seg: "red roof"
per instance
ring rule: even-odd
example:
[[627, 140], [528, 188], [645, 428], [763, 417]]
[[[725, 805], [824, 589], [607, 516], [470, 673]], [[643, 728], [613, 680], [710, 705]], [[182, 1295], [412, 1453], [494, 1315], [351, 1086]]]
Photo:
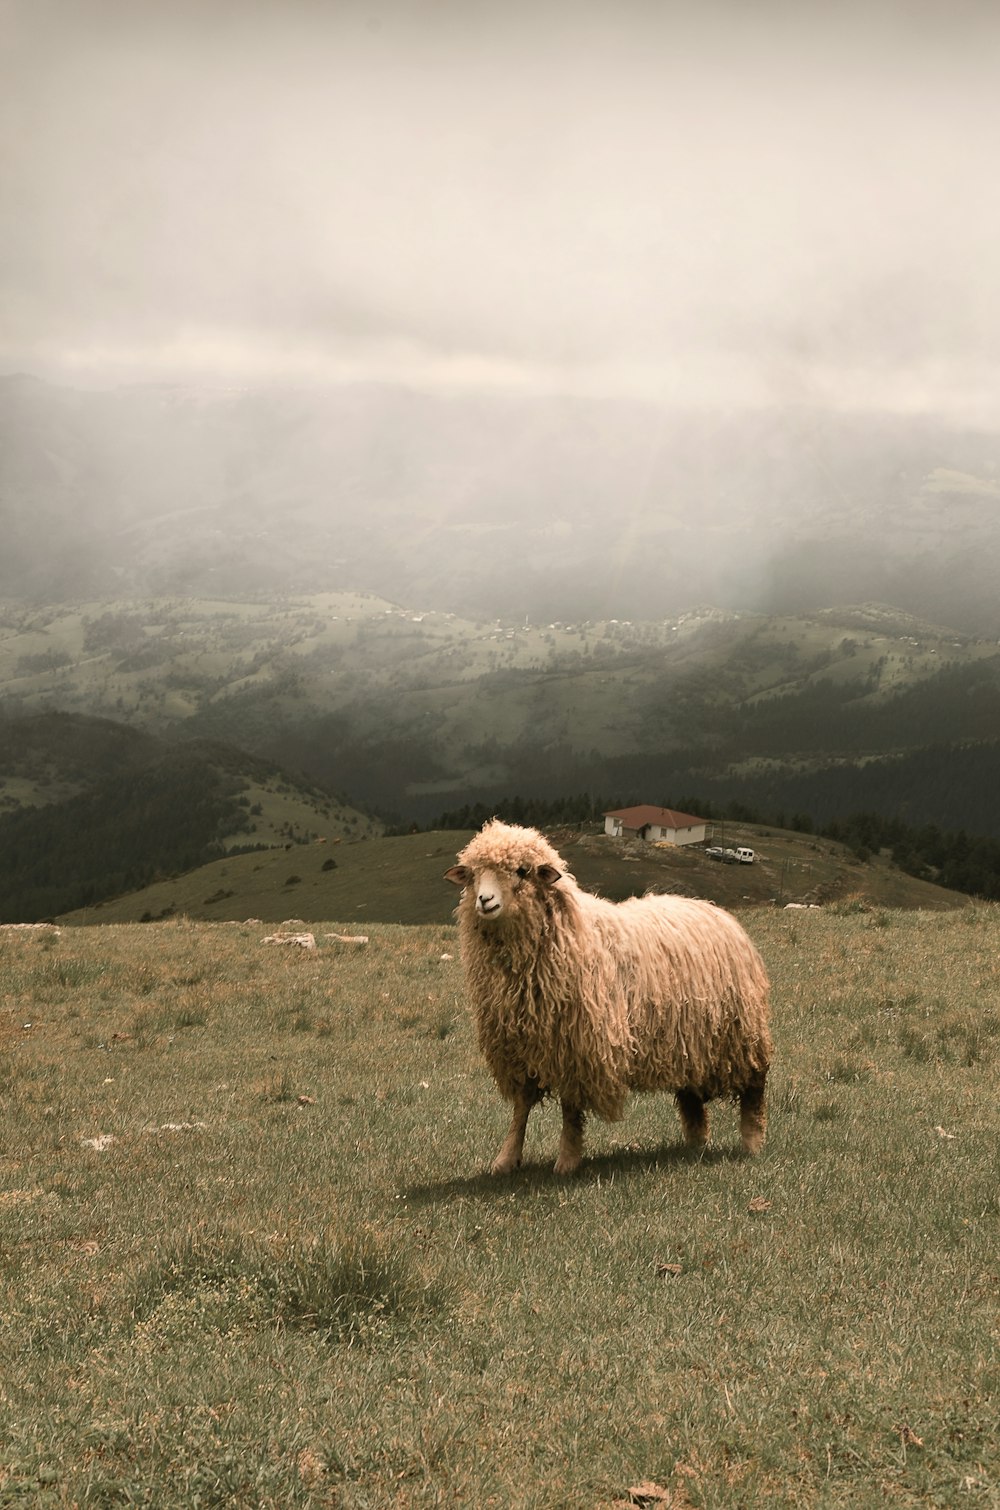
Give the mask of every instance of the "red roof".
[[707, 824], [705, 819], [673, 810], [649, 805], [642, 805], [634, 807], [605, 813], [604, 816], [620, 819], [624, 827], [635, 830], [654, 824], [666, 828], [678, 830]]

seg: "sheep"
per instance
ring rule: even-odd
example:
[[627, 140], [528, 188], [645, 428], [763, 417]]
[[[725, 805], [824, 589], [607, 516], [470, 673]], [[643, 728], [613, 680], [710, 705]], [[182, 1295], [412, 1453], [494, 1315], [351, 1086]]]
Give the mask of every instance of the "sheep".
[[673, 1092], [688, 1146], [700, 1150], [710, 1136], [706, 1103], [722, 1095], [740, 1101], [742, 1149], [753, 1155], [763, 1146], [766, 1128], [765, 1086], [772, 1050], [768, 1018], [769, 983], [762, 960], [742, 927], [730, 914], [708, 902], [671, 895], [648, 895], [614, 904], [582, 890], [548, 841], [539, 832], [493, 819], [465, 846], [444, 878], [463, 889], [456, 909], [462, 961], [482, 1052], [502, 1096], [514, 1105], [509, 1131], [491, 1168], [494, 1174], [508, 1174], [520, 1165], [529, 1113], [544, 1097], [559, 1096], [563, 1126], [555, 1173], [570, 1175], [581, 1165], [586, 1114], [618, 1121], [630, 1092]]

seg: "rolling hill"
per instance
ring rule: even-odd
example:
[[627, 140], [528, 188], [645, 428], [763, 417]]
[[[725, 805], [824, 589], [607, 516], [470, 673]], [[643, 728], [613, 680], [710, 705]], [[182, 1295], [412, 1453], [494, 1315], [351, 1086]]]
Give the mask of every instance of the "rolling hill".
[[443, 811], [471, 801], [493, 802], [515, 793], [550, 797], [579, 792], [676, 803], [682, 793], [739, 794], [756, 811], [819, 811], [829, 817], [870, 805], [913, 823], [939, 823], [1000, 836], [1000, 783], [989, 775], [1000, 765], [1000, 647], [873, 603], [797, 617], [696, 610], [657, 622], [594, 621], [515, 624], [420, 611], [360, 593], [329, 593], [276, 601], [158, 599], [47, 605], [6, 604], [0, 635], [0, 698], [9, 710], [60, 709], [102, 715], [158, 736], [219, 740], [299, 772], [323, 790], [343, 793], [397, 821], [428, 823]]
[[9, 921], [28, 921], [131, 889], [155, 878], [186, 871], [233, 849], [299, 845], [322, 831], [337, 836], [377, 833], [379, 825], [267, 762], [222, 744], [199, 740], [176, 744], [103, 720], [68, 714], [47, 714], [0, 721], [0, 772], [8, 810], [0, 818], [0, 916]]
[[[456, 901], [454, 889], [441, 879], [470, 832], [440, 831], [338, 844], [314, 844], [287, 852], [230, 855], [182, 876], [158, 882], [126, 896], [67, 913], [62, 921], [84, 924], [154, 921], [173, 916], [216, 921], [313, 922], [335, 919], [363, 931], [365, 923], [447, 923]], [[906, 875], [878, 856], [862, 864], [841, 844], [788, 831], [726, 823], [726, 843], [749, 843], [760, 856], [752, 867], [713, 863], [700, 849], [662, 849], [652, 845], [608, 839], [595, 831], [553, 830], [553, 839], [580, 884], [616, 901], [651, 890], [707, 897], [729, 908], [778, 904], [794, 901], [944, 910], [966, 905], [969, 898]]]

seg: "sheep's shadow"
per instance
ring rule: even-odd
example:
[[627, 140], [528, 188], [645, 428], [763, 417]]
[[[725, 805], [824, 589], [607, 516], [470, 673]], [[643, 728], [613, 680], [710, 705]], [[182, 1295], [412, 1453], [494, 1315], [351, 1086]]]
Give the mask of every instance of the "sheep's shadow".
[[494, 1175], [485, 1170], [476, 1174], [411, 1186], [402, 1191], [403, 1200], [418, 1205], [453, 1199], [501, 1199], [517, 1191], [565, 1190], [599, 1183], [620, 1176], [647, 1175], [658, 1170], [694, 1165], [745, 1161], [748, 1156], [740, 1146], [710, 1145], [706, 1149], [692, 1150], [682, 1143], [644, 1149], [621, 1149], [586, 1157], [580, 1169], [572, 1176], [555, 1175], [551, 1162], [537, 1161], [526, 1162], [510, 1175]]

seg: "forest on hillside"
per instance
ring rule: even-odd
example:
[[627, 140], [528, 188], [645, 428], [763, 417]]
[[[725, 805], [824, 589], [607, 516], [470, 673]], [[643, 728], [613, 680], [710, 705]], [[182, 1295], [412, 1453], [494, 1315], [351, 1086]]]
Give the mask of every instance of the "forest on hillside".
[[0, 817], [0, 920], [36, 921], [142, 887], [157, 879], [192, 869], [222, 856], [221, 836], [244, 832], [252, 848], [253, 822], [241, 792], [245, 783], [192, 751], [182, 751], [138, 771], [129, 771], [65, 802], [23, 809]]

